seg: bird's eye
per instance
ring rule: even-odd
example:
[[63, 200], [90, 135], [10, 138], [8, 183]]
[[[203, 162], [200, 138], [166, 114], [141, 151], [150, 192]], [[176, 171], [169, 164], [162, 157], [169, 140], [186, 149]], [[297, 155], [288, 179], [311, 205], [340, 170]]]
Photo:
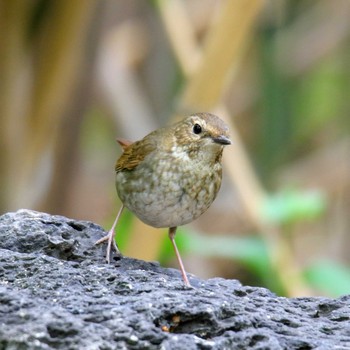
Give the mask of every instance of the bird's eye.
[[194, 134], [200, 134], [202, 132], [202, 128], [200, 124], [196, 123], [195, 125], [194, 123], [193, 130]]

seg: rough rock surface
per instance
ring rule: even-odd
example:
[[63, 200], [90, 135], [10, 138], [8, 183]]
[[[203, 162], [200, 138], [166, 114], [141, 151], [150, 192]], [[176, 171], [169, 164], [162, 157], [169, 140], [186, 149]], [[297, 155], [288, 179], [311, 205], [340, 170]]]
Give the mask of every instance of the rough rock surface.
[[291, 299], [279, 297], [265, 289], [242, 286], [238, 281], [215, 278], [206, 281], [193, 277], [189, 278], [194, 288], [184, 287], [178, 270], [161, 268], [159, 264], [123, 258], [108, 265], [104, 262], [105, 246], [94, 246], [94, 242], [106, 233], [96, 224], [25, 210], [0, 216], [0, 349], [261, 349], [328, 349], [350, 349], [350, 295], [338, 299], [316, 298], [303, 298]]

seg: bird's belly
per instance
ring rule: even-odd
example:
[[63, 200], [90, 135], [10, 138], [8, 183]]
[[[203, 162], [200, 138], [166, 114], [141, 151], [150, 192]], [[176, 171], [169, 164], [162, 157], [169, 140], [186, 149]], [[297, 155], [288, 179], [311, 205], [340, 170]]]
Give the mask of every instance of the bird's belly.
[[116, 183], [117, 191], [120, 198], [124, 205], [146, 224], [155, 227], [173, 227], [183, 225], [196, 219], [207, 210], [215, 198], [221, 183], [221, 173], [212, 172], [204, 172], [194, 180], [193, 176], [184, 176], [174, 179], [170, 174], [164, 172], [160, 174], [150, 173], [145, 177], [133, 172], [123, 172], [117, 174]]

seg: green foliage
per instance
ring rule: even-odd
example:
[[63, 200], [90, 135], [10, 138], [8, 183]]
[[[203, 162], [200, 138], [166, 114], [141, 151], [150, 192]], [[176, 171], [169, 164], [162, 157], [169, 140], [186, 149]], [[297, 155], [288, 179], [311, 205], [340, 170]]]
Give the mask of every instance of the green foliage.
[[321, 192], [315, 191], [302, 192], [297, 190], [293, 190], [284, 190], [274, 195], [268, 196], [263, 207], [263, 216], [268, 222], [285, 225], [291, 224], [305, 220], [313, 220], [319, 217], [324, 211], [326, 206], [326, 202], [325, 198]]
[[267, 248], [263, 240], [258, 237], [242, 237], [217, 235], [209, 236], [201, 234], [201, 235], [193, 233], [186, 235], [186, 248], [191, 252], [206, 257], [217, 257], [234, 259], [239, 261], [256, 274], [263, 276], [270, 268], [268, 253]]
[[334, 261], [327, 260], [323, 260], [314, 263], [306, 269], [304, 274], [306, 279], [311, 286], [315, 289], [320, 291], [321, 293], [336, 297], [347, 294], [350, 294], [350, 268], [338, 263]]
[[259, 85], [260, 98], [258, 102], [258, 112], [256, 140], [255, 148], [252, 154], [254, 155], [257, 168], [265, 184], [271, 185], [271, 174], [290, 157], [291, 147], [294, 137], [296, 119], [293, 113], [293, 92], [294, 90], [293, 81], [281, 73], [281, 69], [278, 57], [278, 50], [279, 26], [270, 25], [260, 32], [260, 36], [257, 44], [259, 59]]
[[[264, 284], [279, 294], [284, 294], [281, 287], [270, 263], [268, 249], [263, 239], [257, 236], [243, 237], [220, 235], [210, 236], [196, 233], [185, 228], [182, 228], [177, 231], [176, 240], [179, 250], [188, 254], [200, 256], [208, 258], [213, 258], [217, 257], [235, 260], [244, 266]], [[163, 264], [171, 258], [174, 258], [175, 256], [170, 240], [165, 236], [160, 253], [159, 259]]]
[[310, 142], [310, 138], [319, 130], [324, 128], [328, 128], [332, 121], [342, 115], [341, 111], [344, 107], [346, 100], [344, 93], [346, 90], [346, 81], [348, 78], [344, 73], [344, 66], [341, 61], [340, 57], [332, 56], [327, 59], [320, 62], [310, 70], [304, 78], [300, 80], [298, 85], [294, 92], [294, 101], [293, 106], [296, 119], [296, 141]]

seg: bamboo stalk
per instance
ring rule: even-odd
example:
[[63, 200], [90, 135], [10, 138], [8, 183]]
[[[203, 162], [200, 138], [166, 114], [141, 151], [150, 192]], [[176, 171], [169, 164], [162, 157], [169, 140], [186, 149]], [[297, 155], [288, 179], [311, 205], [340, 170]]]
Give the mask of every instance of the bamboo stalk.
[[16, 173], [20, 155], [22, 151], [22, 132], [24, 128], [23, 121], [23, 114], [26, 104], [26, 100], [25, 95], [19, 93], [24, 85], [22, 78], [27, 57], [26, 46], [26, 32], [29, 16], [30, 2], [19, 0], [8, 1], [2, 0], [0, 4], [0, 82], [0, 161], [0, 212], [7, 211], [12, 200], [15, 185], [12, 180]]
[[[41, 44], [38, 53], [38, 64], [35, 73], [31, 107], [28, 118], [26, 140], [27, 146], [24, 152], [21, 164], [20, 178], [17, 185], [18, 191], [21, 197], [21, 203], [31, 206], [35, 206], [50, 184], [49, 178], [50, 174], [45, 175], [44, 169], [50, 168], [54, 144], [64, 142], [57, 139], [58, 131], [64, 119], [68, 102], [75, 88], [81, 60], [82, 44], [84, 36], [90, 23], [91, 18], [96, 8], [96, 0], [78, 1], [63, 0], [54, 2], [44, 24], [45, 28], [42, 32]], [[39, 178], [42, 184], [40, 189], [34, 187], [33, 183]], [[47, 157], [45, 163], [43, 153]]]
[[192, 76], [190, 76], [182, 97], [182, 106], [186, 108], [195, 108], [199, 110], [210, 110], [215, 107], [223, 94], [226, 84], [232, 76], [233, 71], [238, 67], [240, 59], [246, 45], [256, 18], [264, 3], [264, 0], [226, 0], [223, 5], [219, 16], [207, 36], [205, 44], [202, 53], [202, 58], [198, 68]]

